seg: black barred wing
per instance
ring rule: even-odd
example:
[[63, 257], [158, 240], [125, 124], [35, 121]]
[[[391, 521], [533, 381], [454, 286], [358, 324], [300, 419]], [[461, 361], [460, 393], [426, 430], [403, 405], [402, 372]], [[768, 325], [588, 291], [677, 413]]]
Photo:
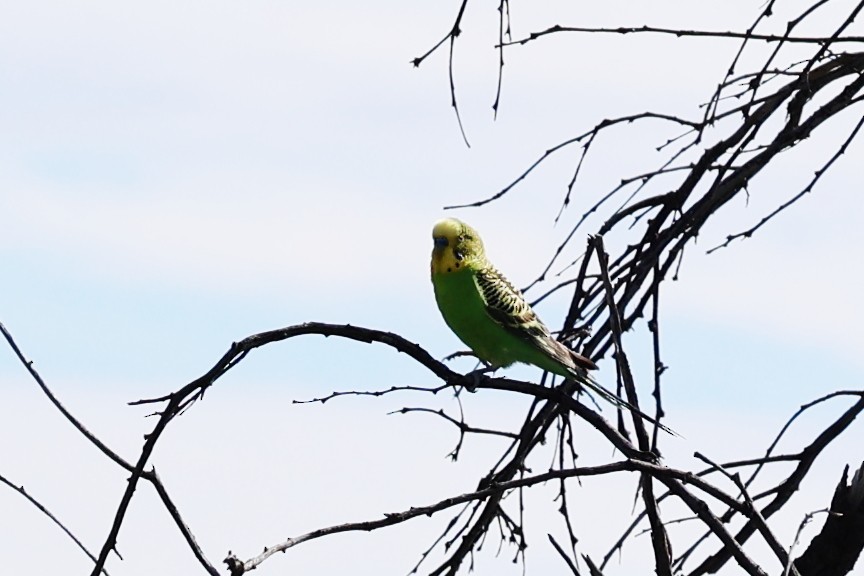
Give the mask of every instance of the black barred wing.
[[476, 273], [477, 284], [483, 297], [488, 315], [503, 327], [544, 352], [562, 364], [571, 368], [578, 366], [585, 369], [595, 369], [596, 365], [589, 359], [573, 351], [554, 339], [548, 329], [537, 316], [520, 291], [516, 288], [499, 272], [490, 265]]
[[545, 337], [550, 337], [549, 331], [538, 318], [519, 290], [514, 287], [505, 277], [492, 267], [488, 267], [476, 273], [477, 283], [486, 305], [487, 312], [494, 320], [508, 329], [518, 331], [522, 336]]

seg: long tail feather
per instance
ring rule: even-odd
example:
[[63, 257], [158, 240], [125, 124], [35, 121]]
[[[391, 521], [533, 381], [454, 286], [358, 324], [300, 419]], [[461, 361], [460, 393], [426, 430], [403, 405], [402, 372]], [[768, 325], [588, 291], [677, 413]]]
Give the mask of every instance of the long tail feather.
[[678, 433], [649, 416], [636, 407], [605, 388], [588, 373], [580, 374], [575, 372], [571, 375], [578, 383], [592, 390], [609, 402], [617, 407], [625, 409], [639, 416], [643, 419], [655, 425], [664, 431], [674, 436], [681, 437]]

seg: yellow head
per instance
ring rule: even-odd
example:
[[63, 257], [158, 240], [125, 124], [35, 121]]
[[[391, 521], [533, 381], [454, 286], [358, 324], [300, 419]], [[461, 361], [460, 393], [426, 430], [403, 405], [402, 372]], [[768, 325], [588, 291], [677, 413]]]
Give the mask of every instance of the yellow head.
[[449, 218], [437, 222], [433, 229], [433, 239], [434, 243], [431, 268], [433, 274], [444, 274], [453, 273], [485, 260], [484, 246], [480, 237], [474, 229], [457, 219]]

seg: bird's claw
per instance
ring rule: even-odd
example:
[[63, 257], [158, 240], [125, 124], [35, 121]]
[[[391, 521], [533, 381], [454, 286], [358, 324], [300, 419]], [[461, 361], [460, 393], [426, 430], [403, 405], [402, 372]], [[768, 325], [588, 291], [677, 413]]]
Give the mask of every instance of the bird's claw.
[[466, 379], [470, 379], [473, 383], [469, 384], [465, 384], [464, 387], [469, 393], [475, 393], [481, 381], [481, 377], [496, 370], [496, 367], [490, 366], [486, 366], [465, 374]]

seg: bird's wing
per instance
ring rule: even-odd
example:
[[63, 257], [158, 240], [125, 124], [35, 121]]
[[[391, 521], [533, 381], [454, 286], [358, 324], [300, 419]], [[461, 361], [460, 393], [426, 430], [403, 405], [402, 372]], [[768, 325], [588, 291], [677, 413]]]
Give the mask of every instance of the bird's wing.
[[590, 360], [574, 352], [553, 338], [548, 329], [540, 320], [520, 292], [505, 277], [492, 267], [488, 266], [478, 271], [475, 276], [477, 285], [484, 301], [486, 311], [493, 320], [505, 329], [549, 355], [573, 372], [573, 377], [581, 384], [593, 390], [614, 405], [631, 411], [667, 432], [677, 436], [675, 432], [602, 386], [585, 371], [581, 373], [574, 369], [574, 365], [584, 369], [593, 369], [597, 366]]
[[585, 369], [593, 369], [597, 366], [589, 359], [571, 350], [553, 338], [549, 330], [538, 317], [521, 293], [499, 272], [489, 265], [476, 273], [477, 284], [485, 304], [486, 311], [493, 320], [507, 330], [552, 357], [565, 366], [578, 366]]

